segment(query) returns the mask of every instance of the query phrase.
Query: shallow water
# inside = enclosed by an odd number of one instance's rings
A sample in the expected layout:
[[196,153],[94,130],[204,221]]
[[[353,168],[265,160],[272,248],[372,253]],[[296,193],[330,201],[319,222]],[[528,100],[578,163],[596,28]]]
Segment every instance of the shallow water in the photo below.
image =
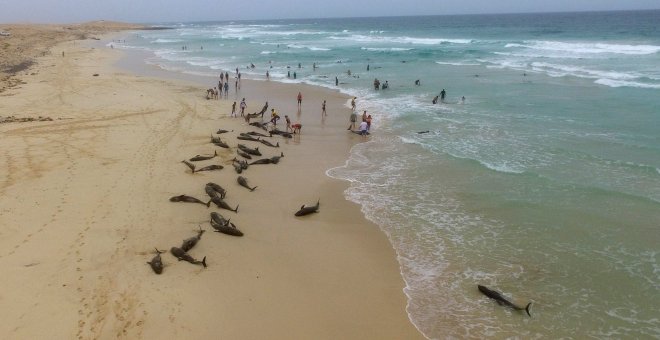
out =
[[[354,147],[345,166],[329,170],[327,175],[351,181],[346,197],[362,205],[363,212],[386,232],[398,254],[404,276],[411,320],[429,338],[502,337],[525,338],[660,338],[660,268],[658,264],[660,237],[660,82],[660,11],[600,13],[296,20],[261,22],[173,23],[174,30],[139,32],[118,47],[149,50],[157,54],[147,62],[183,72],[215,75],[222,70],[233,76],[237,66],[244,77],[263,78],[267,70],[275,81],[304,82],[334,88],[337,76],[340,90],[358,96],[358,108],[374,115],[373,133],[369,141]],[[521,306],[532,301],[532,318],[495,304],[476,290],[479,283],[503,292]],[[372,90],[374,77],[391,84],[389,90]],[[430,104],[443,87],[448,91],[446,103]]]

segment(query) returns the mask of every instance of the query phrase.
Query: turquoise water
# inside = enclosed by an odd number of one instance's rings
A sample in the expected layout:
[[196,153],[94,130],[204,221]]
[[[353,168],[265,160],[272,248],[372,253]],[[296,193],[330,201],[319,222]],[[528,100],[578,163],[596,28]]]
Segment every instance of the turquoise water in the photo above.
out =
[[[352,182],[345,196],[361,205],[363,212],[386,232],[397,252],[409,299],[408,312],[415,325],[429,338],[660,338],[660,51],[660,11],[628,12],[296,20],[245,22],[169,23],[173,30],[140,32],[118,47],[153,51],[156,55],[147,61],[168,69],[216,76],[221,70],[231,72],[239,67],[244,77],[263,79],[267,70],[275,81],[304,82],[341,90],[358,97],[358,110],[368,110],[374,117],[372,139],[354,147],[345,166],[328,170],[328,175]],[[532,318],[497,305],[476,291],[479,283],[503,292],[521,305],[532,302]],[[447,92],[446,102],[434,106],[430,101],[444,88]],[[374,77],[391,84],[388,90],[373,90]]]

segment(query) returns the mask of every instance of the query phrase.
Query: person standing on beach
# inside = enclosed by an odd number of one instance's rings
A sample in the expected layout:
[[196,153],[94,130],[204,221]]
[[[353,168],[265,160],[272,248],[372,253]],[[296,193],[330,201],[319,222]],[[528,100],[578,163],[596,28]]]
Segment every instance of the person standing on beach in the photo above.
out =
[[286,132],[289,132],[289,130],[293,130],[291,128],[291,122],[288,116],[289,115],[285,115],[286,127]]
[[301,108],[302,99],[302,95],[301,92],[299,92],[297,98],[298,107]]
[[356,98],[358,97],[353,97],[353,99],[351,101],[352,110],[355,111],[356,107]]
[[338,86],[339,82],[338,83],[338,78],[336,75],[335,80],[335,86]]
[[267,80],[270,80],[270,77],[268,69],[266,72],[266,76]]
[[325,99],[322,103],[322,116],[327,116],[326,109],[326,101]]
[[355,129],[355,125],[357,118],[357,113],[353,110],[350,116],[350,123],[348,128],[346,129],[349,130],[353,130]]
[[224,89],[225,97],[229,96],[228,95],[229,87],[228,82],[225,82],[224,85]]
[[444,103],[446,95],[446,93],[445,89],[442,89],[441,93],[440,91],[440,99],[441,103]]
[[231,117],[237,117],[236,114],[236,101],[234,101],[232,105]]
[[370,115],[368,115],[365,120],[365,121],[367,124],[367,131],[370,131],[370,128],[372,120],[372,116]]
[[244,117],[244,111],[246,107],[246,103],[245,98],[243,98],[240,104],[240,107],[241,117]]

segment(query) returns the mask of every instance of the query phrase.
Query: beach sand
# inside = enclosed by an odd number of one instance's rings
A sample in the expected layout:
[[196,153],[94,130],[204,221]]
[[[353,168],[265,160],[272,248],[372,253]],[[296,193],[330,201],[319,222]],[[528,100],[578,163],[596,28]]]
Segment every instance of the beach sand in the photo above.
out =
[[[395,253],[385,235],[362,215],[359,207],[342,197],[348,184],[325,176],[325,170],[343,164],[351,147],[364,138],[346,131],[349,112],[346,95],[319,88],[259,81],[244,81],[238,97],[248,99],[248,112],[258,111],[266,100],[283,116],[278,126],[284,130],[284,114],[303,124],[302,134],[288,140],[279,136],[268,139],[281,145],[280,149],[236,139],[238,132],[261,131],[229,116],[232,100],[205,100],[205,86],[186,80],[136,75],[113,66],[123,57],[124,52],[79,41],[66,41],[53,46],[36,60],[36,64],[14,76],[22,81],[0,93],[0,117],[49,117],[52,121],[0,123],[2,154],[0,165],[0,306],[0,334],[3,339],[173,339],[410,339],[423,338],[408,319],[402,281]],[[243,174],[256,189],[253,193],[238,185],[231,163],[237,143],[259,147],[265,158],[285,153],[278,165],[252,165]],[[177,261],[170,253],[162,254],[165,272],[157,276],[146,263],[155,255],[154,247],[165,251],[196,234],[200,226],[207,231],[190,254],[199,259],[206,256],[208,268]],[[226,201],[233,206],[240,204],[238,213],[198,204],[168,202],[171,196],[186,194],[207,201],[203,186],[210,181],[227,188]],[[220,212],[246,234],[240,238],[212,232],[208,222],[211,211]],[[219,157],[198,163],[198,167],[216,163],[226,167],[220,171],[193,173],[180,161],[216,151]],[[211,145],[210,136],[220,128],[234,131],[221,136],[231,147],[231,151]],[[302,204],[313,204],[320,200],[320,213],[303,217],[293,217]],[[301,114],[297,115],[295,98],[299,90],[304,96]],[[322,99],[328,100],[328,116],[322,120],[320,110]]]

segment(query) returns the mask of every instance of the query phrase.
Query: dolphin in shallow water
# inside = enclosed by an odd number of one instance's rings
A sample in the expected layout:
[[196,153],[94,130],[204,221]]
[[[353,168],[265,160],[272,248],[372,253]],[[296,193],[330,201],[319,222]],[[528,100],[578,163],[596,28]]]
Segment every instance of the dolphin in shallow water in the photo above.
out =
[[516,310],[525,310],[527,314],[531,317],[529,309],[531,305],[530,301],[525,308],[518,306],[508,300],[498,292],[481,285],[478,286],[479,291],[488,297],[495,300],[498,304],[510,307]]

